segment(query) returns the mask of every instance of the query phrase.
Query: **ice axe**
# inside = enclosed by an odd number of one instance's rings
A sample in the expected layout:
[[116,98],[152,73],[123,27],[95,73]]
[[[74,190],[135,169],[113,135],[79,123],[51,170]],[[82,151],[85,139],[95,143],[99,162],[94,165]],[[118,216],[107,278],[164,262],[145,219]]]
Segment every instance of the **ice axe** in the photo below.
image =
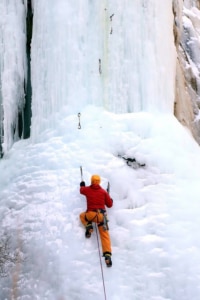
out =
[[108,182],[107,187],[107,191],[109,195],[110,192],[110,183]]
[[83,180],[83,173],[82,166],[80,166],[81,179],[82,182]]

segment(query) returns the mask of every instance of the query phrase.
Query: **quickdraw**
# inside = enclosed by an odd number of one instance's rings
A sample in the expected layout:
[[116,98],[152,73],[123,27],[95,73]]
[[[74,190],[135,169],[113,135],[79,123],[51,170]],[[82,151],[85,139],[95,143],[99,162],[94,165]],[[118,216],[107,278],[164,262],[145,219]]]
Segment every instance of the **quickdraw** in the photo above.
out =
[[78,129],[81,129],[80,119],[81,113],[78,113],[79,122],[78,125]]
[[104,231],[109,230],[108,223],[109,219],[108,221],[107,214],[106,210],[103,214],[103,227]]

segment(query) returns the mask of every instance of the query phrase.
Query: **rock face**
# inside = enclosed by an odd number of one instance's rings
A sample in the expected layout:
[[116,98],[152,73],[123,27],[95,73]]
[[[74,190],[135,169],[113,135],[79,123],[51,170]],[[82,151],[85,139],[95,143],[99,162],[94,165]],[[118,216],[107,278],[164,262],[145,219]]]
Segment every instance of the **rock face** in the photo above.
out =
[[177,52],[175,95],[174,114],[181,123],[189,128],[196,141],[200,144],[200,115],[199,111],[200,105],[200,33],[200,0],[193,1],[191,0],[173,0],[174,26],[174,41],[176,46]]

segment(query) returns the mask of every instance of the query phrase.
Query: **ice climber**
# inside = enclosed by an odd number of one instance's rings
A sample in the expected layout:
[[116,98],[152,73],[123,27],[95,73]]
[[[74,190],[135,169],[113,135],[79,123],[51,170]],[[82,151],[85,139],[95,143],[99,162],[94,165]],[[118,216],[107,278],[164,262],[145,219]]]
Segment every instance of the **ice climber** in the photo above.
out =
[[87,203],[87,211],[80,213],[80,219],[82,223],[86,228],[85,237],[90,238],[93,231],[93,222],[97,224],[101,241],[102,249],[105,260],[107,267],[111,267],[112,265],[111,254],[112,256],[111,247],[111,242],[107,224],[106,211],[105,207],[111,208],[113,204],[113,201],[108,192],[100,186],[101,179],[99,175],[92,175],[91,180],[91,186],[85,186],[85,182],[83,181],[80,182],[80,194],[82,194],[86,197]]

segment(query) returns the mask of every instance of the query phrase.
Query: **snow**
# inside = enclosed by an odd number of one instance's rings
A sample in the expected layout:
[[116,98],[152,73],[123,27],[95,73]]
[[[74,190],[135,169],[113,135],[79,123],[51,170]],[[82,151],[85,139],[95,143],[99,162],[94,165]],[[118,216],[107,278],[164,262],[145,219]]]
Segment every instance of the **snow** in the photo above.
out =
[[[66,116],[64,109],[57,119],[55,130],[41,132],[39,143],[33,143],[29,140],[17,142],[0,163],[0,172],[5,175],[1,179],[1,224],[3,229],[20,238],[23,250],[28,258],[20,264],[18,288],[19,299],[104,299],[104,294],[100,263],[102,262],[107,299],[167,299],[198,300],[200,295],[199,284],[200,269],[199,236],[199,201],[200,151],[198,146],[185,128],[183,128],[173,116],[167,114],[153,115],[149,113],[115,114],[94,106],[87,106],[81,113],[80,121],[81,129],[78,129],[78,115]],[[85,210],[85,198],[79,194],[80,166],[83,166],[83,178],[90,185],[90,176],[94,173],[100,174],[102,181],[102,187],[106,188],[109,180],[111,187],[111,195],[114,201],[114,208],[108,209],[109,223],[113,252],[113,269],[107,269],[103,258],[99,256],[96,232],[94,232],[90,240],[85,240],[84,229],[79,220],[79,213]],[[12,286],[12,275],[16,269],[12,269],[11,277],[1,280],[2,299],[6,299]],[[145,163],[146,167],[130,168],[118,154],[134,157],[139,162]]]
[[[5,232],[11,237],[12,247],[18,248],[26,258],[9,270],[8,278],[0,278],[1,300],[13,299],[24,300],[122,300],[200,300],[199,209],[200,149],[188,130],[173,117],[175,54],[172,29],[173,23],[171,1],[121,1],[117,0],[92,2],[74,0],[72,4],[65,1],[33,0],[34,16],[31,62],[32,69],[33,113],[30,139],[17,141],[12,146],[5,142],[5,155],[0,161],[0,207],[1,233]],[[85,199],[79,192],[79,184],[81,180],[80,165],[83,169],[83,178],[89,186],[91,174],[100,174],[104,189],[110,181],[110,193],[115,205],[108,210],[113,266],[108,269],[99,253],[96,230],[90,239],[85,239],[83,227],[78,216],[86,207]],[[130,167],[123,158],[135,158],[137,163]],[[19,8],[23,2],[18,1],[14,7]],[[24,24],[21,19],[16,30]],[[10,82],[19,83],[10,77]],[[9,139],[11,132],[5,132]],[[109,17],[114,14],[111,22]]]

